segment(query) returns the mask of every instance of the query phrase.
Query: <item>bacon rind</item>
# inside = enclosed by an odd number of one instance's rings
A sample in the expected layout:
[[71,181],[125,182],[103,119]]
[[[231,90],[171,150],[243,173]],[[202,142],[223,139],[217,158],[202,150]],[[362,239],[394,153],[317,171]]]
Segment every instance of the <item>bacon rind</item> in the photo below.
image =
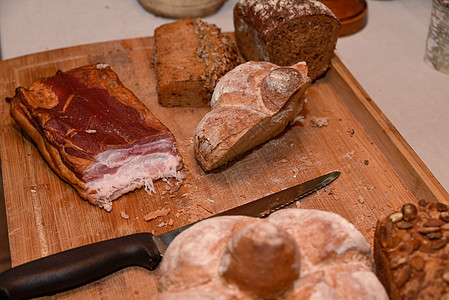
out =
[[[176,177],[176,173],[183,165],[177,151],[175,139],[172,134],[133,93],[122,84],[117,75],[109,66],[101,64],[83,66],[66,72],[58,71],[55,76],[34,82],[29,88],[18,87],[14,97],[7,99],[11,104],[11,115],[36,144],[43,157],[52,169],[64,180],[73,186],[82,198],[110,210],[111,201],[126,193],[143,186],[152,187],[152,181],[166,177]],[[146,167],[126,177],[126,170],[133,167],[134,162]]]

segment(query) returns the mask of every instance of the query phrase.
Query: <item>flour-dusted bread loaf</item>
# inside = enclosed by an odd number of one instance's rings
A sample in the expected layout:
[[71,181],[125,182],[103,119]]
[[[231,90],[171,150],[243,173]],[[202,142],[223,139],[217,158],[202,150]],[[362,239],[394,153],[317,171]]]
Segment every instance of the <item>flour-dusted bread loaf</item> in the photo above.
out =
[[388,299],[385,290],[373,272],[371,249],[361,233],[351,224],[341,217],[333,213],[315,210],[285,209],[274,213],[266,219],[262,219],[240,216],[230,216],[213,218],[199,222],[178,236],[169,247],[157,272],[159,294],[153,299],[287,299],[326,299],[358,299],[362,300],[379,299]]
[[388,292],[391,300],[404,299],[418,299],[422,300],[439,299],[449,299],[449,213],[447,205],[440,203],[427,202],[421,199],[417,205],[410,203],[403,205],[401,212],[397,212],[378,222],[375,233],[374,250],[376,273]]
[[114,71],[106,64],[95,64],[81,67],[64,72],[58,71],[56,75],[33,83],[29,88],[17,87],[14,98],[8,100],[11,104],[11,115],[36,144],[45,160],[56,173],[75,188],[81,197],[110,211],[112,207],[111,201],[126,193],[143,186],[149,189],[153,189],[152,181],[165,177],[175,177],[182,164],[176,149],[175,139],[171,133],[130,90],[123,85]]
[[265,0],[261,1],[255,0],[240,0],[234,7],[234,25],[237,44],[241,54],[248,60],[262,60],[269,61],[282,66],[289,65],[302,61],[306,62],[309,68],[309,77],[314,80],[324,75],[330,64],[337,41],[340,22],[332,12],[321,2],[313,0]]
[[214,24],[209,24],[197,18],[188,18],[160,26],[154,31],[155,47],[155,63],[157,82],[158,102],[164,106],[208,106],[215,86],[219,78],[238,64],[237,48],[231,36],[222,34],[220,29]]
[[300,63],[287,67],[281,67],[268,62],[255,62],[251,61],[240,65],[222,77],[215,88],[211,101],[212,110],[205,115],[197,126],[194,137],[194,149],[195,155],[202,168],[207,171],[222,166],[239,155],[272,138],[282,132],[291,120],[300,112],[306,92],[310,84],[310,79],[307,75],[307,67],[305,63]]

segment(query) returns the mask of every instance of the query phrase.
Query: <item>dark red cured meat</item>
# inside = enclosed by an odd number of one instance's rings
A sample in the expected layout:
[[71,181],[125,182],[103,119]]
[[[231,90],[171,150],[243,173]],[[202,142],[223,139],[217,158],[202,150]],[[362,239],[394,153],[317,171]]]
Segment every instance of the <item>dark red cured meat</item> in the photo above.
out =
[[[97,64],[74,69],[66,72],[57,71],[56,75],[34,83],[28,89],[21,87],[17,88],[15,97],[11,99],[11,114],[33,139],[52,168],[64,179],[77,188],[90,181],[98,179],[107,174],[113,175],[121,168],[116,165],[120,162],[126,163],[131,158],[142,156],[150,158],[152,154],[164,153],[177,158],[178,164],[175,169],[179,169],[181,165],[175,146],[175,140],[170,131],[158,120],[151,113],[130,90],[125,88],[111,68],[102,64]],[[113,153],[104,166],[99,160],[103,153]],[[93,192],[85,190],[81,195]],[[114,160],[112,167],[110,158]],[[161,164],[158,160],[159,169]]]

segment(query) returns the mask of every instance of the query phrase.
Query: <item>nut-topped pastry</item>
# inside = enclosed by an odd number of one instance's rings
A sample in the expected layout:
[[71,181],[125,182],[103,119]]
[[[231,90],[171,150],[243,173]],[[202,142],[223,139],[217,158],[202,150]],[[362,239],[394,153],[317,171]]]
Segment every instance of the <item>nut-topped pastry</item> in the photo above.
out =
[[449,234],[449,213],[447,204],[430,202],[421,199],[417,205],[409,203],[403,205],[401,211],[392,214],[383,220],[379,221],[376,228],[374,244],[374,253],[377,275],[385,287],[391,299],[449,299],[449,248],[448,244]]

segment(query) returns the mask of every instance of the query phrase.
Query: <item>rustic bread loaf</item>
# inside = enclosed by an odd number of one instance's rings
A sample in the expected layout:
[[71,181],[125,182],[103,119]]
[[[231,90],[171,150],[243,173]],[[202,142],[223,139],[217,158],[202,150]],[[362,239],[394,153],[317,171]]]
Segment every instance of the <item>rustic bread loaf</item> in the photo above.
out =
[[298,63],[289,67],[281,67],[268,62],[255,62],[251,61],[240,65],[222,77],[215,88],[211,101],[212,110],[205,115],[196,128],[194,138],[194,152],[198,162],[204,170],[208,171],[225,164],[239,155],[272,138],[282,132],[288,124],[301,110],[306,91],[310,85],[310,80],[307,75],[307,67],[305,63]]
[[201,221],[179,235],[172,243],[167,250],[157,272],[158,287],[160,292],[154,299],[296,299],[388,299],[385,290],[374,274],[371,249],[361,233],[351,224],[341,217],[333,213],[315,210],[285,209],[274,213],[266,219],[260,219],[242,216],[233,216],[219,217]]
[[236,40],[240,53],[248,60],[262,60],[269,61],[282,66],[289,65],[302,61],[306,62],[309,68],[309,77],[314,80],[324,75],[330,64],[337,41],[340,22],[332,12],[321,2],[313,0],[275,0],[271,1],[241,0],[234,6],[234,23]]
[[392,300],[401,299],[449,299],[449,216],[448,207],[442,203],[428,203],[424,200],[420,200],[418,205],[408,203],[403,206],[401,212],[394,213],[386,218],[379,221],[376,227],[374,245],[374,252],[376,272]]
[[220,29],[216,25],[206,23],[199,19],[186,18],[172,23],[165,24],[157,28],[154,33],[155,45],[155,63],[157,82],[158,101],[163,106],[208,106],[214,88],[219,78],[238,64],[237,48],[231,36],[222,34]]
[[143,186],[149,189],[153,188],[152,181],[165,177],[175,177],[182,166],[181,159],[177,153],[175,140],[169,129],[165,127],[133,93],[122,84],[117,75],[110,67],[104,64],[97,64],[80,67],[64,72],[58,71],[55,76],[36,81],[29,88],[17,87],[14,98],[8,99],[11,103],[11,115],[36,144],[41,154],[52,169],[64,180],[71,184],[77,191],[81,197],[109,211],[112,207],[111,201],[126,193]]

